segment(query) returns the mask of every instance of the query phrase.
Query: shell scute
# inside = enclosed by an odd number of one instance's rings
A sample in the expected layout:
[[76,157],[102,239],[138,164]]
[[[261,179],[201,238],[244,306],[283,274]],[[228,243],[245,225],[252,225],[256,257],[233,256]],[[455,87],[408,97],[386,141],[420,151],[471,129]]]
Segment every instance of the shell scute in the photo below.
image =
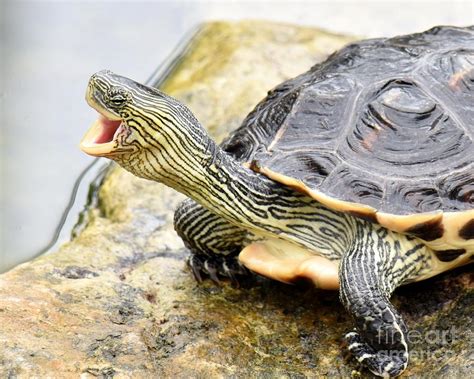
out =
[[[337,141],[337,137],[342,133],[345,126],[345,114],[351,104],[351,100],[357,87],[355,82],[343,76],[335,76],[324,78],[301,89],[299,98],[286,118],[281,128],[268,147],[268,151],[291,151],[305,149],[314,150],[315,143],[321,148],[329,149],[334,147]],[[302,140],[301,135],[310,135],[311,139]]]
[[446,176],[439,180],[438,184],[440,191],[445,203],[449,204],[449,208],[459,210],[465,209],[466,205],[467,205],[474,209],[474,168],[472,164],[463,170]]
[[473,151],[472,140],[469,139],[464,130],[446,111],[443,106],[412,81],[391,81],[367,100],[362,97],[351,128],[350,127],[336,153],[353,166],[375,171],[383,177],[402,178],[424,178],[434,177],[444,172],[449,172],[473,160],[468,154]]
[[295,152],[287,152],[283,151],[269,156],[267,150],[256,154],[256,162],[260,162],[262,155],[267,165],[281,167],[283,170],[292,172],[292,177],[312,187],[318,187],[335,168],[340,162],[339,158],[331,152],[322,150],[321,151],[307,150],[302,149]]
[[[438,250],[447,250],[452,246],[464,248],[466,241],[460,234],[463,225],[468,225],[474,217],[474,121],[474,28],[438,27],[425,32],[387,39],[372,39],[351,44],[333,54],[324,62],[316,65],[307,72],[280,85],[263,100],[223,145],[224,149],[242,162],[254,162],[253,167],[276,181],[306,193],[332,209],[351,213],[377,222],[392,230],[412,234],[431,241],[436,237],[434,245]],[[464,235],[470,235],[470,228],[466,227]]]
[[[392,213],[396,212],[406,214],[411,214],[419,212],[432,212],[443,208],[443,204],[437,188],[431,180],[423,180],[415,183],[410,182],[390,181],[387,186],[387,191],[382,210],[388,213]],[[403,204],[404,207],[402,211],[399,204]]]
[[[383,185],[378,178],[360,170],[355,169],[343,164],[331,173],[324,182],[320,189],[324,193],[328,195],[342,200],[347,202],[362,203],[370,206],[376,209],[380,209],[384,196],[384,190]],[[344,194],[340,195],[340,187],[344,187]]]

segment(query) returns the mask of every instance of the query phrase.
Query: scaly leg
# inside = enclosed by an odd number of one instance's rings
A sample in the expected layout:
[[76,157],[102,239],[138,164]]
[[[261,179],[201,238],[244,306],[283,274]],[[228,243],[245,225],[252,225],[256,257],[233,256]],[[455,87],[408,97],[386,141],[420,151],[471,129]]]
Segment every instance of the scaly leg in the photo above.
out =
[[340,299],[354,319],[356,327],[354,331],[346,335],[349,349],[359,362],[363,363],[367,368],[375,374],[383,377],[390,377],[397,376],[405,370],[408,362],[408,351],[407,328],[402,318],[390,302],[389,298],[396,287],[411,280],[423,271],[429,268],[431,261],[431,253],[423,244],[369,223],[361,222],[357,227],[355,240],[347,254],[343,256],[340,267]]
[[249,276],[250,272],[238,262],[238,255],[242,249],[247,233],[243,230],[212,213],[192,200],[188,199],[181,203],[175,213],[174,222],[175,229],[183,240],[185,245],[191,252],[187,262],[197,281],[201,283],[203,275],[209,276],[214,282],[219,283],[219,277],[227,277],[236,283],[245,276]]

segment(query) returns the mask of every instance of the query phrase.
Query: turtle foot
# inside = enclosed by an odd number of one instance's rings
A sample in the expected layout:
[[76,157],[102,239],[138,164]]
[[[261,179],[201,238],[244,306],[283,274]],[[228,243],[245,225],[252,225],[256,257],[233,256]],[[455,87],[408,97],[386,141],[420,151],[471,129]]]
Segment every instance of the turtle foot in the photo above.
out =
[[187,259],[187,265],[191,270],[197,282],[201,283],[205,277],[210,278],[215,284],[220,285],[221,283],[221,279],[229,279],[234,285],[239,286],[242,281],[247,278],[252,276],[250,271],[239,263],[237,256],[210,256],[199,254],[195,254],[191,253]]
[[406,368],[408,360],[408,354],[406,350],[384,350],[376,349],[366,342],[363,339],[356,331],[345,334],[345,340],[348,345],[348,349],[357,360],[359,362],[369,369],[374,374],[386,378],[391,378],[400,375]]

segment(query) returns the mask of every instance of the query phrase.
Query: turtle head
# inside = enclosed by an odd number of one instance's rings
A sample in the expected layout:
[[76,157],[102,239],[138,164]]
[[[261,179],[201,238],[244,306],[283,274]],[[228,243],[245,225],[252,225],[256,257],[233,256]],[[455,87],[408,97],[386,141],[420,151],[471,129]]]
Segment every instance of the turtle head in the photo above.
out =
[[[181,161],[186,159],[184,151],[192,155],[199,153],[206,138],[206,134],[192,113],[181,103],[158,90],[144,85],[106,70],[96,73],[91,77],[87,88],[86,99],[89,105],[99,112],[99,118],[94,122],[81,141],[80,148],[89,155],[113,159],[137,176],[160,180],[156,176],[150,177],[150,172],[159,174],[163,170],[167,170]],[[189,147],[190,143],[196,151],[183,149],[184,144]]]

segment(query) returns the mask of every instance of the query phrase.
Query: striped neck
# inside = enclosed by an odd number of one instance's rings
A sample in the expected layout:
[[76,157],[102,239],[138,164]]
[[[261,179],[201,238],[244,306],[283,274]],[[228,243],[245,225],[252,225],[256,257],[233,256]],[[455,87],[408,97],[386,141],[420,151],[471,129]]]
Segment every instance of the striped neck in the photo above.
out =
[[[136,158],[119,161],[121,165],[138,176],[157,181],[173,188],[196,201],[209,210],[234,224],[258,234],[280,237],[312,250],[324,251],[335,259],[341,255],[352,241],[353,217],[330,210],[308,196],[301,194],[243,166],[220,148],[209,136],[196,120],[192,118],[181,118],[178,125],[170,127],[160,126],[159,139],[168,143],[157,143],[146,150],[139,150]],[[302,225],[303,219],[308,225]]]
[[[103,115],[121,122],[121,127],[114,132],[113,139],[110,132],[104,133],[110,124],[114,125],[117,121],[105,123],[99,133],[92,132],[91,138],[86,138],[88,153],[94,153],[93,149],[100,149],[102,155],[113,159],[130,172],[140,177],[164,183],[191,198],[215,214],[240,227],[256,234],[282,238],[303,247],[321,252],[327,256],[340,257],[353,240],[354,218],[328,209],[308,196],[297,192],[243,166],[220,148],[211,138],[192,113],[185,105],[156,89],[147,87],[109,72],[99,72],[91,78],[86,97],[89,103]],[[104,139],[109,142],[102,144]]]
[[137,176],[161,182],[183,193],[214,213],[245,230],[275,238],[281,238],[312,250],[316,250],[327,256],[341,256],[353,239],[355,218],[329,210],[308,196],[301,194],[244,167],[216,145],[188,108],[183,104],[158,90],[141,84],[108,71],[101,71],[91,76],[86,95],[87,102],[102,115],[91,128],[81,143],[81,147],[86,153],[96,156],[103,156],[113,159],[126,169]]

